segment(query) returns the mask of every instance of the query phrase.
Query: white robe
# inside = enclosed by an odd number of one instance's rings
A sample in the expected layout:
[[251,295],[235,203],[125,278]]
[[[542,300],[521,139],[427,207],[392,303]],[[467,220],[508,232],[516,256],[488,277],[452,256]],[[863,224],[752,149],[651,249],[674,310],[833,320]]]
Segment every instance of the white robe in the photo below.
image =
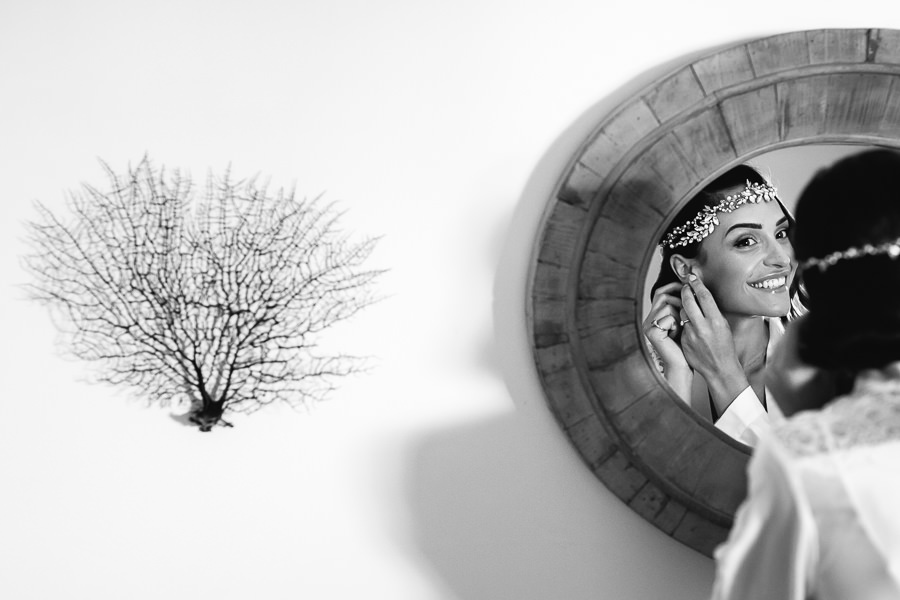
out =
[[900,600],[900,394],[900,364],[885,371],[869,371],[858,377],[852,393],[834,401],[823,410],[802,412],[779,423],[761,437],[749,464],[749,494],[737,513],[728,541],[716,550],[717,575],[712,598],[716,600],[774,599],[785,600]]
[[[766,387],[766,409],[749,385],[732,402],[715,423],[715,427],[749,446],[755,446],[760,436],[769,430],[773,422],[781,421],[783,416],[770,390]],[[709,392],[702,378],[695,376],[692,392],[692,408],[712,421],[709,404]],[[780,319],[770,318],[766,320],[769,327],[769,336],[766,353],[767,359],[773,355],[774,349],[784,335],[784,327]]]
[[[748,446],[754,446],[762,434],[769,430],[771,423],[780,421],[783,417],[770,391],[766,389],[767,412],[752,388],[748,386],[737,396],[714,424],[716,428]],[[689,404],[693,410],[708,421],[713,421],[710,409],[709,391],[702,376],[695,374],[692,385],[691,396]],[[775,347],[784,335],[784,327],[779,318],[767,318],[769,333],[766,356],[771,357]],[[649,346],[651,354],[655,361],[660,372],[664,372],[664,366],[653,348]]]

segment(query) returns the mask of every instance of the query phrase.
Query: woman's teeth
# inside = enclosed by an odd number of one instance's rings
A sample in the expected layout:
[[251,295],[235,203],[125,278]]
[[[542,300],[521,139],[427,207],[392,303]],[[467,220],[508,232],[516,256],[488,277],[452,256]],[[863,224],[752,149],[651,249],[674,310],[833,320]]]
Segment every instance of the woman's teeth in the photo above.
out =
[[786,277],[782,276],[765,280],[757,283],[751,283],[750,286],[759,289],[771,289],[773,290],[781,287],[785,285],[786,281]]

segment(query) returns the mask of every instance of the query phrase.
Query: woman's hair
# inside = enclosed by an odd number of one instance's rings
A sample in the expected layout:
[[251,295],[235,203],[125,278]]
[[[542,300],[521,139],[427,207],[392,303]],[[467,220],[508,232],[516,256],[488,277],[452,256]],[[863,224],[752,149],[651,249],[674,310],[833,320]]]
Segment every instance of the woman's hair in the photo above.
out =
[[[722,174],[697,193],[678,213],[669,225],[661,238],[664,239],[674,229],[683,225],[694,218],[707,206],[715,206],[725,198],[725,193],[731,191],[736,187],[744,187],[748,181],[752,184],[767,184],[768,182],[756,169],[748,165],[740,164]],[[680,281],[671,266],[671,258],[675,253],[688,258],[696,258],[699,253],[702,241],[687,244],[673,249],[665,245],[661,246],[662,258],[660,272],[650,291],[651,298],[657,289],[665,285]],[[796,277],[790,288],[792,307],[791,317],[804,310],[798,281]],[[789,223],[789,232],[794,230],[794,217],[785,210]]]
[[[841,260],[822,271],[814,266],[802,271],[809,313],[800,326],[798,350],[800,358],[809,364],[832,370],[857,371],[868,368],[878,368],[900,359],[900,261],[884,255]],[[798,202],[794,248],[799,262],[870,244],[876,245],[900,238],[900,153],[890,150],[870,150],[842,159],[829,168],[819,171],[805,189]]]

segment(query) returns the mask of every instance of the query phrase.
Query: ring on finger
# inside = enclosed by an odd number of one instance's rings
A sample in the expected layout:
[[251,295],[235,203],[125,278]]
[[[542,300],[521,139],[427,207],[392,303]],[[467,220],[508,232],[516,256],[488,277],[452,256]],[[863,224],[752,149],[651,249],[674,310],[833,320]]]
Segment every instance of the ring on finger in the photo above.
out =
[[680,325],[683,326],[689,323],[690,323],[690,319],[685,319],[680,321]]

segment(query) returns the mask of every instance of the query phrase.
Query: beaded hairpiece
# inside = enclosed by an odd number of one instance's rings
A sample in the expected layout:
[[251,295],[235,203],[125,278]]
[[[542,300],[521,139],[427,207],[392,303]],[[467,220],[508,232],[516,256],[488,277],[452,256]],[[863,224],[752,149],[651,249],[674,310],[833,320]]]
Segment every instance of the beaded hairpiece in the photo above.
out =
[[803,262],[800,266],[804,270],[809,268],[816,267],[823,272],[831,266],[842,260],[859,258],[864,256],[887,255],[892,259],[896,259],[900,254],[900,238],[877,245],[867,244],[860,247],[852,247],[846,250],[831,253],[821,258],[810,258]]
[[752,183],[748,180],[743,191],[737,194],[730,195],[714,206],[705,206],[694,219],[674,229],[662,239],[659,246],[666,246],[670,249],[701,241],[712,233],[719,222],[717,213],[730,213],[744,204],[749,203],[753,204],[770,201],[776,199],[776,188],[768,184],[762,184]]

